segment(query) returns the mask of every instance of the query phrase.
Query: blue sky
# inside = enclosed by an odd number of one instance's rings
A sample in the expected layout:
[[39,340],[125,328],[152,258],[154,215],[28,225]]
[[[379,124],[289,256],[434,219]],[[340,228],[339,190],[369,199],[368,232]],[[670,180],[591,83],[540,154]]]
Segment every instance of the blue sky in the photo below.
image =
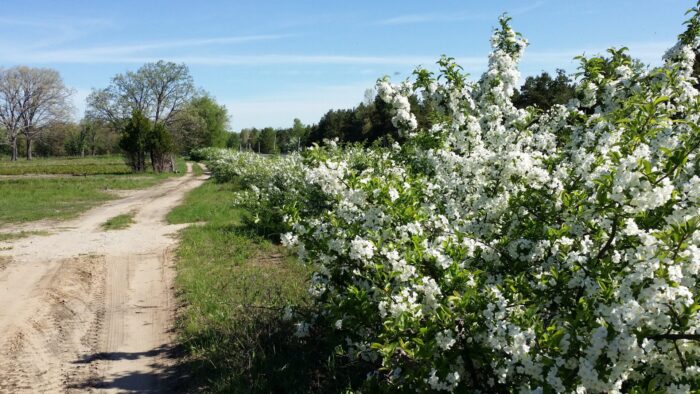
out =
[[397,80],[405,79],[417,65],[431,66],[442,53],[455,57],[475,79],[485,69],[489,47],[489,37],[500,13],[507,12],[513,17],[513,26],[531,42],[521,66],[523,76],[563,68],[570,72],[575,71],[574,55],[599,53],[611,46],[629,46],[632,55],[650,63],[656,63],[682,30],[685,11],[695,3],[689,0],[638,0],[430,1],[426,0],[378,1],[178,1],[99,1],[3,0],[0,18],[0,65],[6,67],[21,64],[55,68],[61,73],[67,85],[75,89],[76,116],[82,116],[85,98],[92,88],[106,87],[114,74],[136,69],[145,62],[161,59],[187,63],[197,85],[206,90],[229,109],[234,131],[246,127],[287,127],[296,116],[306,123],[315,123],[329,108],[349,108],[362,101],[365,89],[372,87],[378,77],[390,75]]

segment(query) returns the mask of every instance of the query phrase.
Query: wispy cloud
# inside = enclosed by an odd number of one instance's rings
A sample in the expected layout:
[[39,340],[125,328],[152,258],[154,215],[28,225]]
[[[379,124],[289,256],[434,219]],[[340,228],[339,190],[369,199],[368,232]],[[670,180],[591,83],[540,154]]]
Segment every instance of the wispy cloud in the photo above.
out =
[[236,36],[205,38],[194,38],[120,45],[107,45],[82,48],[75,48],[48,50],[44,48],[25,47],[7,44],[0,47],[0,62],[29,63],[100,64],[141,63],[155,59],[168,57],[164,54],[158,54],[159,51],[164,50],[183,48],[199,48],[208,46],[238,44],[242,43],[283,39],[292,36],[280,34],[274,35],[258,35]]
[[22,35],[14,29],[23,29],[28,32],[42,34],[42,38],[20,43],[27,49],[37,49],[64,43],[86,35],[97,29],[113,28],[115,25],[111,20],[99,18],[78,18],[50,17],[38,19],[34,18],[11,18],[6,16],[0,18],[0,28],[13,29],[13,39],[5,42],[16,43]]
[[292,35],[250,35],[246,36],[237,36],[206,38],[183,39],[153,42],[140,44],[122,45],[91,47],[71,50],[71,49],[56,51],[55,53],[59,54],[63,53],[80,57],[88,57],[92,55],[97,55],[101,56],[108,55],[122,55],[154,50],[183,48],[233,44],[261,41],[275,40],[289,37]]
[[[431,13],[408,14],[391,17],[377,21],[376,24],[381,25],[398,25],[424,23],[439,23],[454,22],[472,20],[490,20],[495,16],[488,13],[476,13],[468,11],[461,11],[459,12]],[[542,1],[538,1],[529,5],[508,11],[508,14],[512,16],[519,16],[530,12],[543,6],[546,2]]]
[[[127,64],[148,62],[162,59],[190,64],[214,66],[246,65],[250,66],[261,65],[278,65],[287,64],[310,65],[399,65],[408,66],[429,65],[435,63],[439,56],[435,55],[376,56],[372,55],[334,55],[320,54],[314,55],[292,54],[219,55],[209,56],[185,55],[172,55],[140,54],[140,52],[157,48],[170,48],[185,43],[181,42],[158,46],[143,45],[132,47],[112,47],[65,50],[21,52],[0,51],[0,63],[22,63],[81,64]],[[460,57],[459,61],[466,65],[485,64],[486,57]]]
[[[440,54],[408,55],[349,55],[327,54],[274,54],[206,55],[174,55],[166,53],[157,53],[159,49],[163,49],[242,42],[246,40],[254,40],[273,39],[278,36],[250,36],[246,38],[240,37],[197,39],[127,46],[45,51],[16,51],[0,50],[0,63],[57,64],[139,64],[160,60],[165,60],[193,65],[212,66],[264,66],[289,65],[394,66],[412,69],[418,66],[433,67]],[[526,51],[522,62],[529,66],[539,64],[543,69],[554,66],[567,66],[571,64],[574,57],[583,54],[593,55],[605,52],[606,48],[601,47],[563,49],[555,51]],[[641,42],[628,45],[631,55],[648,63],[657,62],[666,49],[671,46],[673,42]],[[487,53],[479,55],[455,56],[457,62],[470,72],[482,70],[487,66]],[[385,72],[393,71],[386,68]]]
[[543,0],[539,0],[530,4],[510,10],[505,10],[509,15],[514,16],[518,16],[526,14],[543,7],[547,3]]
[[[183,39],[122,45],[50,50],[42,49],[29,49],[0,45],[0,63],[57,64],[140,64],[163,59],[180,63],[208,66],[263,66],[286,65],[331,65],[398,66],[411,69],[417,66],[433,67],[440,54],[372,55],[314,54],[293,54],[277,53],[222,55],[215,54],[199,55],[193,50],[174,52],[167,50],[186,48],[200,48],[208,46],[227,45],[250,42],[276,40],[287,38],[292,35],[279,34],[277,35],[257,35]],[[554,66],[567,66],[571,64],[574,57],[583,54],[591,54],[605,53],[606,48],[593,46],[585,48],[572,48],[553,51],[526,50],[523,62],[528,66],[539,64],[543,69]],[[633,57],[652,63],[659,60],[661,55],[674,42],[640,42],[627,45]],[[455,56],[457,62],[471,72],[483,70],[487,63],[487,53],[477,55]],[[385,72],[392,72],[386,68]]]
[[[159,55],[161,51],[183,48],[198,48],[277,40],[294,36],[290,34],[266,34],[195,38],[175,38],[167,40],[153,41],[143,40],[135,43],[123,42],[83,47],[71,47],[70,43],[103,29],[117,27],[111,20],[95,18],[71,18],[57,17],[37,19],[33,18],[13,18],[0,16],[0,32],[13,32],[13,39],[3,39],[0,35],[0,61],[29,62],[43,63],[48,62],[71,63],[70,58],[75,58],[74,63],[129,63],[131,58]],[[121,61],[104,60],[121,58]]]
[[114,23],[110,19],[96,18],[89,18],[69,19],[61,17],[34,19],[8,17],[0,17],[0,26],[13,26],[38,28],[64,30],[70,28],[85,28],[89,27],[96,28],[114,27]]
[[436,22],[451,22],[469,20],[484,20],[488,18],[488,16],[484,14],[452,14],[430,13],[424,14],[411,14],[401,15],[384,19],[377,22],[378,25],[397,25]]

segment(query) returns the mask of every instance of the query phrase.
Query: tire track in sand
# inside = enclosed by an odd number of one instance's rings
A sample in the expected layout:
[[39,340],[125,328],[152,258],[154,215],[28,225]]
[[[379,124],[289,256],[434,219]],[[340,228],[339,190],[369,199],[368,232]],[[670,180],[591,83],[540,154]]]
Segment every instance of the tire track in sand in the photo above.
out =
[[[0,313],[0,392],[154,392],[167,391],[175,369],[175,361],[172,357],[174,306],[172,290],[174,274],[171,252],[177,240],[172,236],[183,226],[164,224],[165,215],[180,203],[186,192],[200,185],[206,177],[194,177],[188,164],[188,174],[140,191],[90,210],[75,220],[60,224],[64,230],[48,236],[34,236],[9,242],[10,249],[0,251],[0,257],[10,257],[10,262],[0,273],[0,299],[3,303]],[[106,232],[99,227],[106,219],[136,210],[135,223],[126,229]]]

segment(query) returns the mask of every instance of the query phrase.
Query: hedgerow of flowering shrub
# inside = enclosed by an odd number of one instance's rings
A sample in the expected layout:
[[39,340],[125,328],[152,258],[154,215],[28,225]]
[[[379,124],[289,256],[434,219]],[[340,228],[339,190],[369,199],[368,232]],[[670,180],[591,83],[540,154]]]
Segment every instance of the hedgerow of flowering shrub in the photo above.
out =
[[[696,299],[700,269],[700,158],[699,99],[692,73],[700,21],[696,9],[677,45],[666,53],[663,66],[649,69],[628,57],[624,50],[609,50],[609,57],[581,57],[578,98],[548,111],[515,109],[510,99],[519,78],[517,66],[527,43],[503,18],[493,37],[488,71],[473,83],[450,58],[441,58],[439,75],[417,69],[414,80],[395,85],[385,78],[377,83],[381,98],[393,106],[394,122],[408,140],[389,149],[312,148],[302,157],[276,159],[227,151],[208,151],[209,165],[218,180],[238,180],[249,190],[240,197],[256,217],[285,217],[278,230],[290,229],[282,241],[299,249],[300,257],[315,268],[311,288],[318,314],[297,324],[299,336],[321,335],[339,338],[337,351],[374,371],[367,378],[389,390],[423,391],[538,392],[685,392],[700,389],[700,304]],[[417,93],[435,109],[432,129],[419,130],[407,97]]]
[[[684,392],[700,388],[700,304],[697,299],[700,269],[700,157],[699,100],[692,73],[700,21],[695,11],[678,43],[665,54],[663,66],[650,69],[631,59],[624,50],[609,50],[609,57],[581,57],[578,98],[565,106],[555,106],[547,112],[515,109],[510,99],[520,77],[516,67],[527,44],[504,17],[492,36],[488,70],[477,82],[470,82],[451,58],[441,58],[439,74],[417,69],[414,80],[395,85],[385,78],[377,83],[378,92],[393,108],[393,121],[408,141],[400,146],[349,154],[337,148],[313,148],[305,155],[302,188],[317,188],[327,205],[315,214],[302,211],[303,201],[285,206],[291,231],[283,236],[284,243],[298,248],[302,259],[315,267],[311,288],[319,314],[298,324],[299,336],[335,332],[340,353],[375,367],[369,378],[389,389],[500,392]],[[429,130],[419,130],[407,97],[416,93],[434,106],[434,126]]]
[[240,152],[228,149],[212,148],[204,148],[196,151],[196,155],[205,161],[214,179],[218,182],[236,182],[241,188],[234,203],[248,210],[251,215],[249,218],[257,231],[264,235],[275,237],[291,229],[284,219],[286,210],[291,209],[308,216],[313,216],[326,206],[323,195],[315,188],[309,188],[304,180],[304,167],[300,156],[296,154],[281,156],[264,156],[251,152]]

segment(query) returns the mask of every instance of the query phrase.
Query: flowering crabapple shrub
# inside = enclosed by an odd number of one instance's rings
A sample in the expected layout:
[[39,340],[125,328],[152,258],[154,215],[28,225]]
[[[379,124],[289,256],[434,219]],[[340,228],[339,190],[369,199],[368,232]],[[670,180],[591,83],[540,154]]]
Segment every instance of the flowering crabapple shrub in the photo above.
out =
[[[380,382],[389,389],[495,392],[686,392],[700,388],[700,304],[697,299],[700,269],[700,142],[698,84],[692,74],[700,20],[695,9],[686,31],[664,57],[664,65],[651,69],[630,58],[624,50],[609,50],[609,57],[580,57],[578,97],[565,106],[557,105],[547,111],[515,109],[510,99],[520,78],[517,65],[527,44],[504,17],[492,36],[488,70],[473,83],[450,58],[441,58],[437,75],[419,68],[413,80],[394,85],[386,78],[377,82],[378,94],[393,107],[393,122],[408,141],[388,149],[367,149],[361,154],[331,148],[313,148],[304,155],[303,188],[315,188],[324,195],[325,208],[312,215],[299,209],[304,203],[286,205],[286,218],[291,231],[283,236],[283,242],[298,249],[300,257],[315,268],[310,289],[318,309],[317,316],[298,322],[299,337],[333,331],[340,339],[337,352],[375,367],[367,379]],[[435,108],[433,127],[419,130],[407,97],[416,93]]]
[[[210,167],[218,180],[238,180],[246,185],[245,199],[254,216],[278,211],[283,243],[298,250],[300,258],[313,267],[310,290],[317,312],[310,316],[297,315],[297,335],[337,337],[337,355],[370,367],[369,381],[391,391],[536,392],[687,392],[700,389],[700,303],[697,299],[700,270],[700,143],[698,83],[692,75],[700,28],[699,10],[695,9],[678,43],[665,54],[663,65],[652,69],[630,58],[624,49],[611,49],[608,56],[581,57],[577,99],[546,111],[516,109],[510,99],[520,78],[517,67],[527,43],[503,17],[493,35],[488,70],[476,81],[470,81],[453,59],[442,57],[438,74],[420,68],[413,79],[396,85],[386,78],[377,82],[378,93],[392,108],[394,126],[400,129],[407,142],[387,148],[313,147],[300,156],[273,159],[223,151],[211,155]],[[416,94],[434,108],[430,130],[419,129],[407,97]]]
[[301,156],[297,154],[281,156],[264,156],[251,152],[239,152],[234,150],[218,148],[202,148],[195,152],[195,156],[205,161],[215,181],[236,183],[240,189],[236,195],[235,204],[250,212],[249,223],[258,233],[276,238],[291,229],[285,219],[287,210],[291,209],[308,216],[316,215],[327,206],[324,195],[314,187],[308,187],[304,179],[304,166]]

